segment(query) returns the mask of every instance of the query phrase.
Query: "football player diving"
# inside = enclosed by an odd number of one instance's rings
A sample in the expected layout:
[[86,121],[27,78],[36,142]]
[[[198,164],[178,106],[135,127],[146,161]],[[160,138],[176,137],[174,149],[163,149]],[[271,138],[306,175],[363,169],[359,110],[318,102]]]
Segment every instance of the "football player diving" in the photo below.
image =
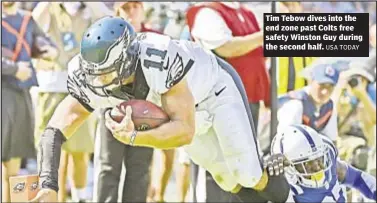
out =
[[290,185],[292,195],[288,202],[294,202],[298,203],[309,202],[331,202],[346,203],[346,192],[341,184],[359,190],[365,197],[376,201],[376,181],[375,177],[367,173],[357,169],[338,158],[338,153],[336,148],[332,141],[327,137],[318,133],[313,129],[304,125],[291,125],[278,132],[273,141],[271,148],[271,154],[284,154],[286,161],[284,172]]
[[109,115],[110,110],[106,112],[107,127],[111,130],[116,139],[127,145],[167,149],[183,146],[194,162],[209,171],[222,189],[235,193],[240,200],[246,202],[286,202],[289,192],[289,185],[283,174],[276,176],[270,176],[265,167],[279,170],[278,166],[283,164],[282,156],[274,156],[264,165],[261,160],[251,115],[244,88],[239,77],[230,65],[194,43],[187,41],[173,40],[166,36],[153,33],[141,33],[137,35],[130,24],[121,18],[108,16],[100,19],[90,26],[81,40],[81,52],[68,63],[68,88],[70,95],[59,104],[41,138],[39,148],[39,173],[41,190],[32,201],[37,202],[41,201],[50,202],[56,201],[56,191],[58,191],[58,171],[61,146],[94,110],[111,108],[123,102],[133,99],[143,99],[162,107],[169,116],[170,121],[156,128],[144,131],[137,131],[131,119],[132,108],[127,106],[125,117],[121,123],[114,122]]

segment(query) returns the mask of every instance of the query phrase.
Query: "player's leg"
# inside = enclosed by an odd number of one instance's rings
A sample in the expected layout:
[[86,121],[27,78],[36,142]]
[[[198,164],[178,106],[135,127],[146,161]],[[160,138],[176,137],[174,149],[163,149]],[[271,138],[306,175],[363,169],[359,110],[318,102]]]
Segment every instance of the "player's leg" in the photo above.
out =
[[21,158],[13,158],[6,162],[2,162],[2,202],[10,202],[10,191],[11,189],[9,185],[9,177],[15,176],[18,175],[19,170],[21,165]]
[[[216,97],[214,102],[209,111],[214,115],[213,120],[213,127],[215,131],[227,165],[230,171],[240,185],[248,189],[242,189],[238,194],[242,201],[255,201],[252,199],[256,196],[251,188],[257,184],[262,176],[263,170],[259,147],[249,106],[245,91],[243,87],[241,79],[230,65],[220,61],[220,65],[224,70],[220,76],[221,80],[214,86],[214,92],[212,97]],[[269,200],[281,201],[283,202],[287,199],[289,192],[289,186],[284,176],[283,175],[276,177],[270,177],[267,185],[264,191],[257,193]],[[215,92],[226,87],[220,94]],[[250,194],[252,195],[243,195],[243,193]],[[277,190],[281,191],[277,195]]]
[[178,166],[178,169],[176,175],[178,190],[178,202],[185,202],[187,194],[189,189],[190,183],[190,164],[183,163]]
[[155,192],[155,188],[153,179],[154,167],[155,167],[154,160],[155,155],[156,151],[156,149],[155,149],[152,156],[152,160],[149,168],[149,173],[150,179],[148,187],[147,198],[146,202],[155,202],[154,200]]
[[214,94],[222,88],[227,87],[221,93],[217,95],[213,104],[210,109],[213,116],[213,127],[219,142],[220,147],[224,156],[227,165],[230,171],[237,181],[242,186],[251,188],[258,182],[262,175],[263,168],[253,127],[251,114],[248,114],[248,103],[244,103],[239,92],[230,75],[223,73],[222,77],[222,82],[216,85],[214,89]]
[[184,150],[182,147],[177,149],[178,155],[178,161],[179,163],[178,168],[176,171],[176,175],[178,194],[178,202],[185,202],[185,201],[190,184],[190,175],[191,161],[188,155]]
[[116,140],[112,135],[105,125],[105,118],[103,112],[101,112],[101,116],[98,123],[95,141],[94,161],[95,177],[94,183],[93,202],[118,202],[118,190],[122,168],[122,164],[125,153],[125,145]]
[[87,153],[83,152],[71,152],[70,155],[70,160],[68,165],[69,169],[69,178],[72,186],[71,187],[72,200],[77,202],[85,199],[85,193],[87,181],[87,173],[89,161],[89,156]]
[[191,166],[190,168],[191,172],[190,176],[192,188],[192,195],[193,193],[192,197],[193,197],[192,201],[196,203],[197,201],[197,192],[198,180],[199,170],[199,166],[194,163],[191,160]]
[[161,169],[157,170],[158,172],[153,174],[157,176],[157,183],[155,187],[155,193],[154,200],[158,202],[163,202],[164,200],[164,196],[167,185],[172,172],[174,159],[175,154],[175,150],[173,149],[169,149],[171,150],[159,150],[161,153]]
[[148,187],[150,180],[150,176],[149,169],[150,165],[153,155],[153,148],[141,147],[126,146],[126,150],[124,160],[126,171],[126,175],[123,189],[122,202],[145,202],[147,197]]
[[62,150],[61,155],[59,169],[59,173],[58,182],[59,186],[58,197],[58,202],[64,202],[66,201],[67,193],[66,186],[67,180],[68,166],[69,158],[69,154],[64,150]]

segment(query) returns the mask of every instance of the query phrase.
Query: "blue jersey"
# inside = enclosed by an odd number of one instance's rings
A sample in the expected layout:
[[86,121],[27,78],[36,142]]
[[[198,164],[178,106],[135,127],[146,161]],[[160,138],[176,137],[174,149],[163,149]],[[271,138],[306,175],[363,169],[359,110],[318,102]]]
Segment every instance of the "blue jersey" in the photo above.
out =
[[345,203],[346,199],[346,192],[343,187],[342,188],[338,180],[337,169],[337,159],[338,153],[336,148],[329,138],[323,137],[324,142],[329,146],[330,152],[330,156],[332,163],[332,165],[330,169],[326,171],[325,175],[325,183],[323,187],[319,188],[311,188],[296,184],[291,184],[291,190],[293,194],[293,197],[296,203],[311,202],[318,202],[316,203],[325,202],[330,202]]

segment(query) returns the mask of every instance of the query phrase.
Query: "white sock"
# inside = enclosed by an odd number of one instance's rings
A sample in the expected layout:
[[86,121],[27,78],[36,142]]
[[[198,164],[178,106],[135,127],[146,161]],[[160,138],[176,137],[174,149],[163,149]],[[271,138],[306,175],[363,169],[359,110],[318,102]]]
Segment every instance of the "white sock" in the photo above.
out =
[[86,198],[86,188],[77,189],[77,188],[72,187],[71,190],[72,199],[73,201],[77,201],[82,200]]

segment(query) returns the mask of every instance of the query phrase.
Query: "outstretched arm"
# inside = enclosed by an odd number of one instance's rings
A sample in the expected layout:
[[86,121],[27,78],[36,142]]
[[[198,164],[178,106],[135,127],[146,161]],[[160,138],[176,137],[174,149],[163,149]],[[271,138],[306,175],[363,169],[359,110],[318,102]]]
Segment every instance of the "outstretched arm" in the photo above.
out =
[[358,190],[359,191],[365,196],[370,199],[376,200],[376,178],[369,174],[357,169],[346,163],[340,160],[338,160],[336,164],[337,164],[337,169],[338,179],[341,183],[351,187]]
[[40,183],[42,188],[46,188],[58,191],[58,172],[60,159],[61,147],[65,140],[69,138],[76,130],[86,119],[90,114],[76,99],[69,95],[68,95],[57,107],[45,130],[41,136],[41,139],[39,145],[39,169]]
[[87,118],[91,113],[76,99],[70,95],[68,95],[58,106],[56,109],[47,126],[59,129],[64,135],[68,139],[76,130]]

